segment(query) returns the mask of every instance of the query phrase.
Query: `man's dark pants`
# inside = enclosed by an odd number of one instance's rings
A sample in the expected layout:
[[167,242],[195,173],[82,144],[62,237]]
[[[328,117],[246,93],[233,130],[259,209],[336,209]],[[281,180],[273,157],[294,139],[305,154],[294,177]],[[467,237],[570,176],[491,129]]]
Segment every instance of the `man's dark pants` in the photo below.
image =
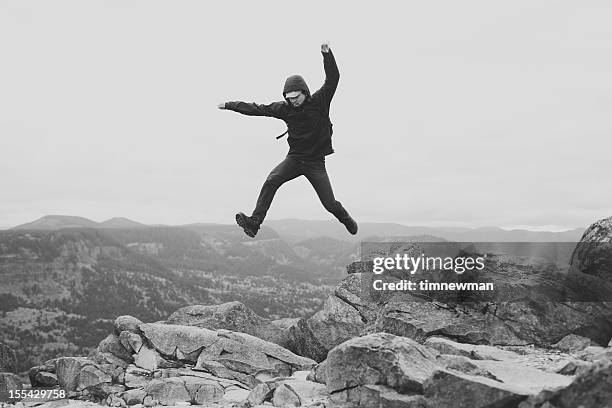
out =
[[325,159],[309,160],[298,159],[288,155],[283,161],[272,170],[262,187],[255,209],[252,215],[261,223],[264,219],[276,192],[281,185],[299,176],[304,175],[314,188],[321,202],[327,211],[331,213],[341,222],[347,219],[349,215],[340,202],[335,199],[331,185],[325,166]]

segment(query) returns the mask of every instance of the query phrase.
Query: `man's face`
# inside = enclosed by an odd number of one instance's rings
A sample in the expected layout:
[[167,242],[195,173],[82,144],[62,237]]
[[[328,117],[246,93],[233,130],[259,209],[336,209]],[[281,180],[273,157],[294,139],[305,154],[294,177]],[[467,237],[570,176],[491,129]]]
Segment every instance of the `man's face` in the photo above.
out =
[[304,102],[306,98],[306,95],[301,91],[291,91],[293,92],[288,92],[285,96],[288,101],[295,107],[300,107]]

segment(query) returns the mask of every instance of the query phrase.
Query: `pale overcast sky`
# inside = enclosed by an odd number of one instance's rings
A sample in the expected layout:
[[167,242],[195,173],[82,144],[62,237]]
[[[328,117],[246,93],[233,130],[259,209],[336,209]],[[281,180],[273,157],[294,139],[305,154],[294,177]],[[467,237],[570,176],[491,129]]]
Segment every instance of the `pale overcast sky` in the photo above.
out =
[[[280,99],[285,77],[302,73],[313,92],[324,80],[320,43],[329,40],[342,76],[332,104],[334,154],[326,161],[336,196],[358,221],[386,221],[413,225],[480,226],[582,227],[612,214],[612,159],[612,3],[605,1],[436,1],[422,2],[152,1],[0,1],[0,227],[14,226],[48,214],[80,215],[99,221],[118,215],[147,223],[233,222],[235,211],[252,212],[262,181],[287,152],[287,143],[274,138],[286,129],[281,120],[245,116],[215,108],[219,102],[231,100],[266,103]],[[270,218],[331,219],[304,177],[282,186],[268,214]]]

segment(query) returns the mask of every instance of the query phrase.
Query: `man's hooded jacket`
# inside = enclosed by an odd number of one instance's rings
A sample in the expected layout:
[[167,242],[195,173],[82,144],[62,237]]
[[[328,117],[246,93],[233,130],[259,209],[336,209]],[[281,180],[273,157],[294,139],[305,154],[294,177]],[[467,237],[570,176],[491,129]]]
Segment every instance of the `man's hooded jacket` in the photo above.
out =
[[339,72],[331,49],[328,53],[322,52],[326,78],[322,87],[311,96],[306,82],[301,76],[295,75],[287,78],[283,90],[283,98],[288,92],[300,90],[306,94],[306,99],[302,105],[296,108],[286,100],[265,105],[261,104],[236,101],[225,103],[225,108],[250,116],[263,116],[274,117],[282,120],[287,124],[289,149],[288,155],[296,158],[308,160],[316,160],[333,153],[331,140],[332,126],[329,116],[330,105],[339,80]]

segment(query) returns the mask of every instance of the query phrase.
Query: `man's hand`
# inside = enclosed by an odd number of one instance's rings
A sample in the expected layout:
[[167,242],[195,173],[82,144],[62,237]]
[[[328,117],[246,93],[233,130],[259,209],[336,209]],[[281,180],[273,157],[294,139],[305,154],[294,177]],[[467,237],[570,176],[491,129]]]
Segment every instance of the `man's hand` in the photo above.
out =
[[226,105],[225,107],[226,103],[224,102],[219,104],[218,103],[218,108],[223,110],[226,109]]
[[329,44],[330,43],[326,42],[321,45],[321,51],[325,53],[328,53],[330,51]]

